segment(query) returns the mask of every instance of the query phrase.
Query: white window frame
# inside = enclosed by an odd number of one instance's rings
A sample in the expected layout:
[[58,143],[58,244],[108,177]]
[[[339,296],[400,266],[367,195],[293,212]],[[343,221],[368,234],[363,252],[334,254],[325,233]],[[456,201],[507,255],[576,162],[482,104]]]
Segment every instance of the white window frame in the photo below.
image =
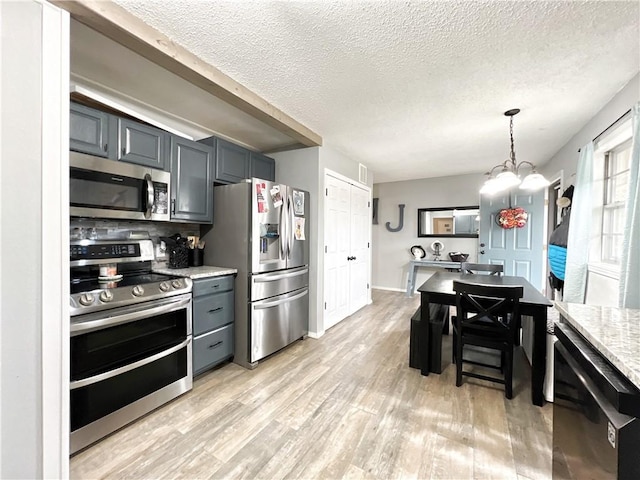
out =
[[599,138],[594,147],[594,172],[592,196],[593,201],[592,218],[593,231],[590,241],[588,271],[617,280],[620,275],[620,264],[602,261],[602,247],[604,200],[606,158],[609,152],[619,147],[632,138],[632,117],[628,115],[618,121],[617,124]]

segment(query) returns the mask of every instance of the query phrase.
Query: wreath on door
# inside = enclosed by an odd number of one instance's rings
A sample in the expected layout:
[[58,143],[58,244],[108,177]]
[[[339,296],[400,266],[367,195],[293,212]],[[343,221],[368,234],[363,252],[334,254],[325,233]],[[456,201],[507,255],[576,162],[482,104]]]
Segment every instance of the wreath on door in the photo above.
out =
[[519,228],[523,228],[526,224],[528,219],[528,213],[521,207],[516,207],[514,208],[508,208],[500,210],[497,217],[497,221],[499,226],[505,229]]

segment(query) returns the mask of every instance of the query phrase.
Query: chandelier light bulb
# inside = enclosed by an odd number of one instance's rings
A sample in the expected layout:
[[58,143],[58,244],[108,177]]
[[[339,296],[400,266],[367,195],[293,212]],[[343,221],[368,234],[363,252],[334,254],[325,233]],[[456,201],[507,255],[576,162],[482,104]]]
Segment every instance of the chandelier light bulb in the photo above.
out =
[[525,177],[520,185],[520,189],[531,191],[535,191],[546,187],[550,185],[550,182],[542,175],[534,171]]

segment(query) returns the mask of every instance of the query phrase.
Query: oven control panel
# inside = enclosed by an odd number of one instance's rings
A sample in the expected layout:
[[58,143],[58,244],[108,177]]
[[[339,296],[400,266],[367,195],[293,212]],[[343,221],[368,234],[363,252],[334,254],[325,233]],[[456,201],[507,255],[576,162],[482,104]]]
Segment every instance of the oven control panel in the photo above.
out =
[[70,261],[86,259],[106,259],[123,258],[140,257],[140,246],[137,244],[119,244],[97,245],[70,245]]
[[84,240],[74,241],[70,243],[70,265],[74,266],[95,265],[103,263],[116,263],[136,261],[147,261],[155,259],[154,252],[153,243],[150,239],[125,241],[123,240],[114,241],[96,240]]

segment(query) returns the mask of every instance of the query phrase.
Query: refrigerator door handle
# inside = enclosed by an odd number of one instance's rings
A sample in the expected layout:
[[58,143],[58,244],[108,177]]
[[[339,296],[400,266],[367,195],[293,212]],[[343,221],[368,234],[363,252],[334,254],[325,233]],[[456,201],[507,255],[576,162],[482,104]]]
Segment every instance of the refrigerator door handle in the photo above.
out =
[[294,207],[293,202],[291,194],[288,198],[289,227],[288,236],[288,247],[287,258],[290,258],[294,240],[295,229]]
[[308,289],[305,289],[304,291],[296,295],[282,299],[273,301],[265,302],[267,301],[262,301],[259,303],[254,303],[253,306],[254,309],[264,309],[271,308],[275,306],[290,302],[308,295]]
[[306,268],[304,269],[289,273],[275,275],[263,276],[254,278],[254,283],[264,283],[283,279],[292,278],[298,276],[303,275],[308,273],[308,269]]
[[279,245],[280,259],[284,260],[286,257],[286,242],[287,234],[286,221],[285,216],[286,202],[280,206],[279,225],[279,240],[278,238]]

